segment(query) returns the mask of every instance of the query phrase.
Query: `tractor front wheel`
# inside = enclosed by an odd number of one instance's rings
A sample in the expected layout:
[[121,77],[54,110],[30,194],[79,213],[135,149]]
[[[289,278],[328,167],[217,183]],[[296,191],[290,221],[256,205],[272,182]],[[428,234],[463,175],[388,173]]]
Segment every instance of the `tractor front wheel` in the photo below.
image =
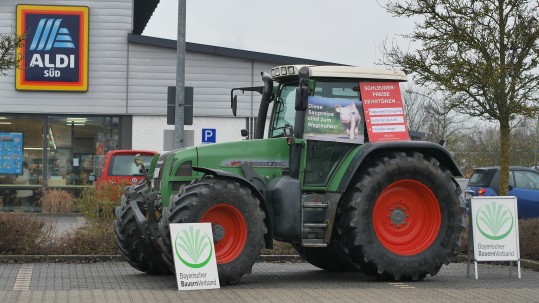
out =
[[172,250],[173,242],[170,237],[170,223],[189,223],[208,222],[212,224],[215,252],[218,268],[220,284],[225,285],[238,283],[242,276],[251,272],[252,266],[259,256],[263,245],[264,236],[267,231],[264,222],[265,214],[261,209],[259,200],[250,189],[236,182],[230,180],[207,178],[185,187],[181,193],[172,197],[169,207],[164,209],[163,216],[159,226],[161,237],[159,241],[160,245],[163,249],[163,257],[174,271],[174,266]]
[[[146,273],[159,275],[164,274],[172,274],[168,266],[162,258],[162,254],[156,242],[148,244],[144,241],[143,236],[137,224],[135,216],[135,211],[141,211],[137,206],[135,210],[123,195],[121,205],[117,207],[115,212],[116,218],[113,224],[115,234],[114,238],[121,255],[130,265],[136,269]],[[145,216],[144,212],[142,215]]]

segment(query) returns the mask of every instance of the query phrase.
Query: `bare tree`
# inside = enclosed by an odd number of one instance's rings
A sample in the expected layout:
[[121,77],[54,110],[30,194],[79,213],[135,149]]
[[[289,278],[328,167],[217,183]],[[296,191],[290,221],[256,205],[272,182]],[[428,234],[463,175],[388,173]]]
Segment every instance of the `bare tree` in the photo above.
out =
[[0,73],[5,76],[10,69],[19,67],[22,60],[23,59],[21,55],[17,50],[23,46],[24,41],[25,37],[21,35],[8,34],[0,34]]
[[403,105],[406,117],[407,124],[410,131],[426,132],[426,122],[427,116],[426,107],[430,100],[423,94],[421,89],[411,85],[407,85],[403,87]]
[[425,140],[438,143],[443,142],[449,143],[457,139],[466,128],[464,118],[452,109],[451,104],[448,99],[441,96],[436,96],[428,93],[426,89],[422,89],[417,87],[412,87],[405,90],[404,95],[404,106],[406,113],[407,122],[410,130],[417,130],[426,133]]
[[539,2],[526,0],[412,0],[402,1],[392,0],[386,5],[386,9],[395,16],[423,18],[416,25],[414,32],[406,36],[422,45],[412,53],[403,51],[397,47],[384,47],[385,63],[400,67],[414,73],[415,82],[420,85],[431,84],[451,97],[449,106],[474,117],[479,117],[499,123],[501,145],[500,162],[501,166],[500,187],[500,195],[507,195],[510,157],[510,141],[511,121],[518,115],[533,117],[539,110],[539,74],[537,70],[539,59]]

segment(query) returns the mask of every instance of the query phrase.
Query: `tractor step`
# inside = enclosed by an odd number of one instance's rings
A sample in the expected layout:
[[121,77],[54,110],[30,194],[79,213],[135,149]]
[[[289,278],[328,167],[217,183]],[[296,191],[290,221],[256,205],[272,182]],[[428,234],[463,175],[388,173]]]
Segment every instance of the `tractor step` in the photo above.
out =
[[304,223],[303,226],[309,228],[326,228],[328,226],[327,223]]
[[327,244],[323,242],[323,239],[302,239],[302,246],[307,247],[321,247],[319,248],[327,247]]
[[334,218],[337,204],[341,194],[329,193],[322,194],[316,193],[302,194],[302,210],[301,219],[302,223],[301,227],[302,239],[302,246],[307,247],[327,247],[327,243],[329,243],[332,231],[333,220]]
[[313,202],[304,202],[303,205],[304,208],[327,208],[328,206],[328,204],[327,203]]

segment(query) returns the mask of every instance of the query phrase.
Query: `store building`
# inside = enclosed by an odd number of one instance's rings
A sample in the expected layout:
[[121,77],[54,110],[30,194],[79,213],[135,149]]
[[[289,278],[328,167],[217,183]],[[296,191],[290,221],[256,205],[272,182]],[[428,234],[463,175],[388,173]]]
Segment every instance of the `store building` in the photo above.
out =
[[[167,98],[167,86],[175,86],[176,68],[176,41],[147,37],[140,35],[160,0],[103,0],[81,1],[31,0],[27,1],[3,0],[0,4],[0,33],[11,33],[15,31],[26,34],[24,68],[11,71],[5,76],[0,76],[0,195],[4,207],[39,211],[39,195],[45,188],[59,188],[77,192],[90,184],[87,177],[93,171],[100,156],[112,149],[145,149],[163,151],[164,130],[175,128],[166,124]],[[188,43],[185,59],[186,71],[186,85],[194,88],[193,125],[185,127],[194,131],[194,144],[201,144],[201,128],[215,128],[218,142],[241,140],[240,129],[247,128],[250,117],[256,116],[259,97],[248,93],[238,99],[238,117],[233,117],[230,108],[230,88],[261,85],[260,72],[282,64],[329,64],[324,62],[200,44]]]

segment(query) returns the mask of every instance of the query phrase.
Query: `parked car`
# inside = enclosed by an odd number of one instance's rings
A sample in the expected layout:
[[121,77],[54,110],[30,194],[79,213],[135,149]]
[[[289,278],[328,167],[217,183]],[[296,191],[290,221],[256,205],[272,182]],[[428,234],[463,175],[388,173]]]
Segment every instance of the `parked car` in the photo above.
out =
[[[527,167],[511,166],[509,174],[509,190],[508,195],[517,197],[517,205],[519,218],[530,218],[539,217],[539,171]],[[484,167],[474,169],[473,173],[469,181],[465,191],[465,199],[469,202],[472,196],[495,196],[499,195],[500,183],[500,166],[494,167]]]
[[96,168],[96,174],[90,178],[91,181],[96,181],[96,185],[98,188],[100,184],[104,182],[114,182],[116,183],[124,180],[130,183],[137,183],[143,178],[143,174],[140,170],[140,168],[135,165],[134,160],[135,155],[140,154],[140,155],[144,162],[145,167],[149,167],[152,157],[158,152],[145,150],[113,150],[108,152],[98,160],[98,164]]

